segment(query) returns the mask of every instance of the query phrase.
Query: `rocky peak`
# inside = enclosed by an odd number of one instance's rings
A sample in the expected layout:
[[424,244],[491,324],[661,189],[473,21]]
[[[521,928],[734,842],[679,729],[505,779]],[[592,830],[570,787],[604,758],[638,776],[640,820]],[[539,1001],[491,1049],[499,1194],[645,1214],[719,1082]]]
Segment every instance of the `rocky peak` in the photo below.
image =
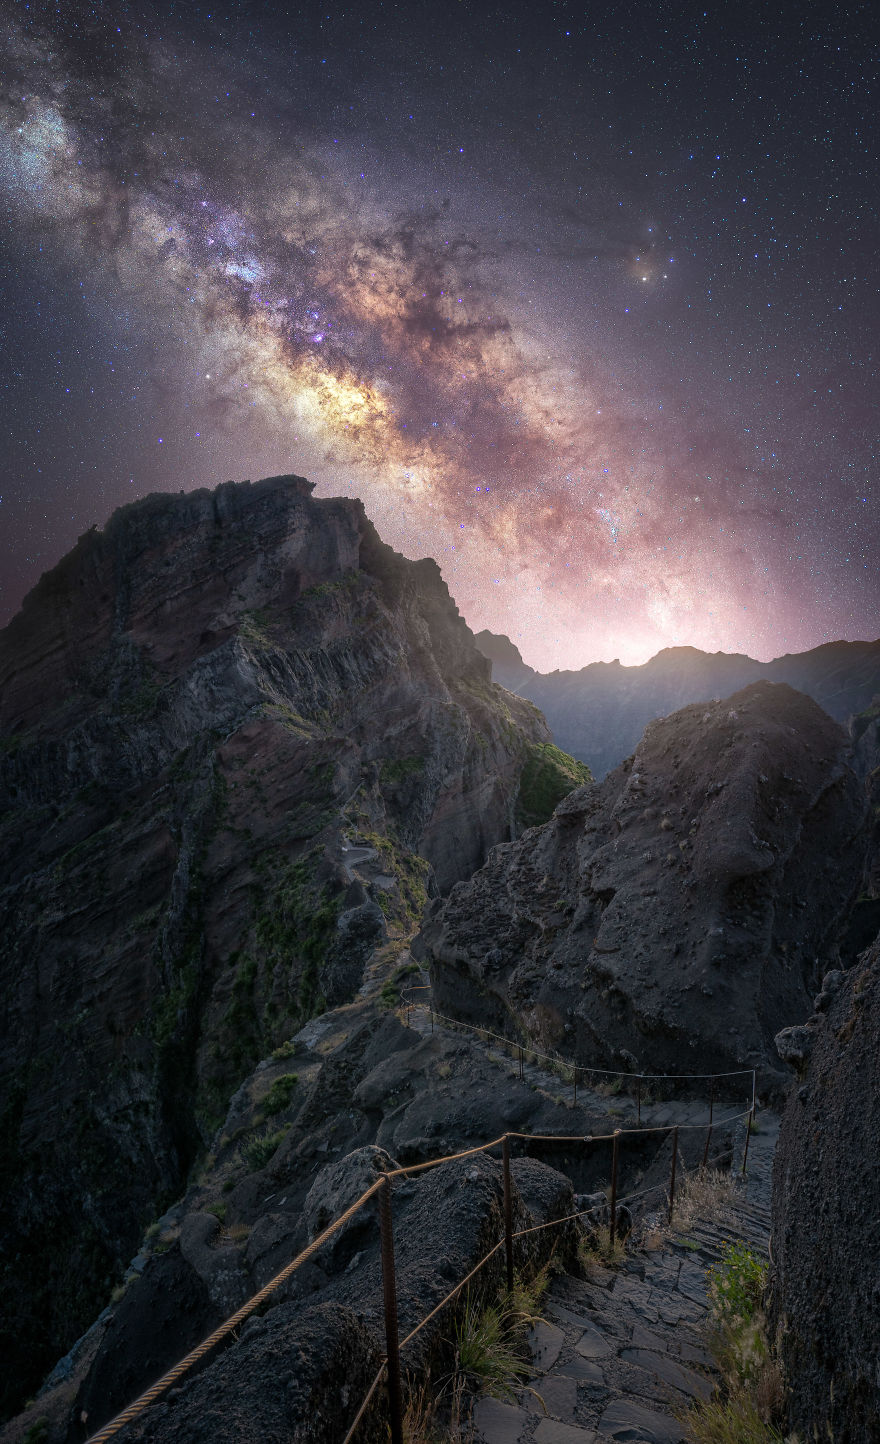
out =
[[[0,1102],[3,1124],[4,1292],[19,1301],[8,1377],[28,1383],[51,1354],[61,1352],[100,1303],[147,1214],[175,1193],[248,1068],[311,1015],[357,991],[367,959],[386,936],[411,932],[430,890],[446,890],[482,862],[490,846],[517,833],[523,798],[546,814],[577,775],[554,748],[537,709],[491,685],[488,668],[432,561],[407,561],[382,543],[357,500],[317,500],[302,477],[278,477],[187,494],[152,496],[121,509],[42,579],[0,637],[0,975],[6,1006],[0,1049]],[[47,1242],[61,1235],[70,1242],[62,1257]]]

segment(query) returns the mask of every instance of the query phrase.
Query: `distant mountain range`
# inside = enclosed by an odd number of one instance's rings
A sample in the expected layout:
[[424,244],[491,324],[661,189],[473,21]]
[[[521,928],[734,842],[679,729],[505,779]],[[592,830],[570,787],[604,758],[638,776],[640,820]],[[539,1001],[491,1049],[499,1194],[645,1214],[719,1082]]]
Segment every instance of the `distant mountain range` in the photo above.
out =
[[757,680],[786,683],[816,700],[833,717],[844,724],[866,708],[880,691],[880,641],[832,642],[802,653],[787,654],[765,664],[741,654],[707,653],[691,647],[665,648],[642,666],[622,666],[619,661],[593,663],[579,670],[542,674],[528,667],[510,638],[484,630],[475,636],[478,647],[492,663],[492,679],[513,692],[534,702],[546,716],[558,746],[589,765],[596,778],[601,778],[634,750],[648,722],[694,702],[723,698]]

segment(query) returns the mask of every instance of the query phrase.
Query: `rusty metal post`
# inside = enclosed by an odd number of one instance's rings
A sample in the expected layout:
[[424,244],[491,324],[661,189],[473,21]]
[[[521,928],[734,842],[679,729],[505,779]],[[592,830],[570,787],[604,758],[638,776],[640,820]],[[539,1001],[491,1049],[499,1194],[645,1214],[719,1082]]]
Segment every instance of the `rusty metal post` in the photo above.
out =
[[714,1082],[710,1086],[710,1100],[709,1121],[708,1125],[702,1166],[705,1168],[708,1160],[709,1149],[712,1132],[714,1103]]
[[612,1250],[615,1244],[616,1230],[617,1185],[618,1173],[619,1138],[620,1129],[614,1129],[613,1140],[611,1185],[609,1241]]
[[673,1129],[673,1140],[669,1200],[669,1207],[668,1218],[671,1226],[673,1217],[675,1194],[676,1171],[678,1147],[678,1128]]
[[640,1125],[641,1119],[641,1075],[637,1079],[637,1120]]
[[391,1206],[391,1181],[385,1178],[377,1196],[380,1231],[387,1365],[389,1415],[391,1444],[403,1444],[402,1409],[402,1396],[394,1252]]
[[746,1135],[742,1165],[742,1173],[743,1179],[746,1175],[746,1170],[749,1147],[750,1136],[751,1134],[754,1116],[754,1102],[753,1102],[746,1120]]
[[503,1184],[503,1195],[506,1267],[507,1285],[508,1292],[512,1294],[514,1278],[513,1268],[512,1213],[512,1201],[510,1167],[510,1151],[509,1136],[505,1133],[502,1142]]

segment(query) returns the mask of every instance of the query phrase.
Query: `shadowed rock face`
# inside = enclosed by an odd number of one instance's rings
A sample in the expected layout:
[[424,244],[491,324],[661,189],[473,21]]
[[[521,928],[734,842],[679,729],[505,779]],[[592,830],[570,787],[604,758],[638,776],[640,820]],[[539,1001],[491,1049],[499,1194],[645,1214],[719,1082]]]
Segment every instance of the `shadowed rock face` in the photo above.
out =
[[0,1054],[1,1188],[6,1245],[0,1265],[8,1329],[2,1345],[12,1390],[26,1390],[103,1303],[143,1224],[179,1187],[197,1147],[223,1117],[228,1096],[254,1062],[312,1013],[350,996],[389,920],[411,925],[422,909],[431,865],[442,890],[480,864],[489,846],[514,834],[520,776],[550,738],[536,709],[496,688],[432,561],[408,562],[384,546],[354,500],[315,501],[306,480],[283,477],[176,496],[153,496],[118,512],[42,579],[0,638],[0,980],[4,1007]]
[[800,1082],[793,1087],[781,1127],[774,1169],[772,1323],[780,1327],[781,1354],[790,1391],[791,1427],[801,1439],[826,1438],[848,1444],[880,1439],[880,1380],[876,1340],[880,1337],[880,1239],[876,1221],[880,1190],[880,942],[876,942],[851,970],[827,979],[811,1020],[801,1031]]
[[430,908],[418,943],[430,961],[437,1008],[524,1034],[585,1063],[678,1073],[755,1067],[780,1076],[772,1039],[780,1027],[806,1017],[820,976],[835,960],[838,933],[860,879],[865,842],[865,804],[861,785],[847,765],[847,736],[813,701],[787,687],[758,682],[719,704],[692,706],[650,726],[636,752],[601,784],[576,790],[558,806],[551,821],[494,850],[483,869]]

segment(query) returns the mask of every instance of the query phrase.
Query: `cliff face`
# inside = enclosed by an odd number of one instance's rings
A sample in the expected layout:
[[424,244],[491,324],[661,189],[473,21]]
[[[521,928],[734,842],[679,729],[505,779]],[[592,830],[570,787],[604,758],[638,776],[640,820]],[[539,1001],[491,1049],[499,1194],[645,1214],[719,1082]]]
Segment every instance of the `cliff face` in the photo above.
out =
[[809,699],[788,687],[759,683],[710,706],[692,706],[650,726],[635,754],[599,785],[579,789],[561,802],[550,822],[493,851],[484,868],[430,908],[419,942],[431,964],[437,1007],[531,1037],[585,1063],[645,1071],[704,1072],[755,1066],[779,1078],[773,1035],[782,1025],[805,1018],[822,971],[836,960],[838,934],[859,883],[865,846],[865,803],[860,783],[847,764],[847,735]]
[[666,648],[641,666],[622,666],[619,662],[591,664],[583,669],[542,674],[526,666],[517,649],[506,637],[480,632],[476,642],[492,664],[494,681],[535,702],[542,710],[560,747],[586,762],[600,779],[633,750],[648,723],[694,702],[724,697],[759,679],[791,686],[814,698],[832,718],[844,723],[867,706],[880,686],[880,642],[833,642],[800,654],[789,654],[764,664],[741,654],[705,653],[690,647]]
[[[877,1340],[880,1335],[880,1241],[877,1228],[877,1203],[880,1196],[880,942],[876,942],[850,971],[827,977],[808,1025],[796,1030],[801,1077],[788,1102],[777,1145],[773,1200],[773,1322],[780,1327],[781,1353],[790,1392],[791,1425],[801,1439],[826,1438],[845,1444],[880,1439],[880,1377],[877,1365]],[[791,1052],[791,1034],[780,1039],[784,1054]]]
[[6,1379],[24,1392],[96,1312],[147,1220],[179,1189],[197,1148],[223,1118],[229,1094],[256,1060],[322,1007],[349,997],[360,984],[365,960],[390,926],[412,927],[433,877],[444,890],[481,863],[488,847],[515,834],[521,778],[547,759],[549,735],[535,707],[498,691],[433,562],[407,562],[382,544],[356,501],[315,501],[304,479],[285,477],[177,496],[155,496],[123,509],[44,577],[0,638],[0,926],[3,1248]]

